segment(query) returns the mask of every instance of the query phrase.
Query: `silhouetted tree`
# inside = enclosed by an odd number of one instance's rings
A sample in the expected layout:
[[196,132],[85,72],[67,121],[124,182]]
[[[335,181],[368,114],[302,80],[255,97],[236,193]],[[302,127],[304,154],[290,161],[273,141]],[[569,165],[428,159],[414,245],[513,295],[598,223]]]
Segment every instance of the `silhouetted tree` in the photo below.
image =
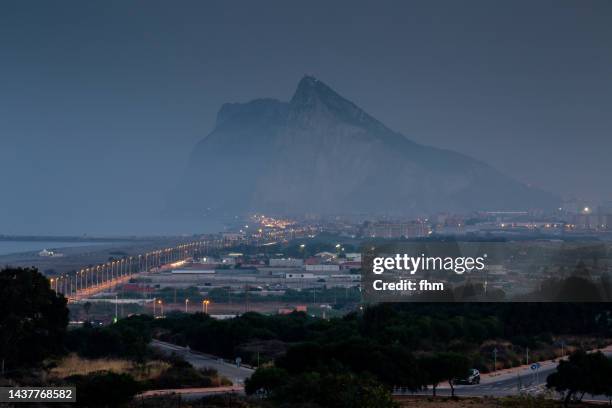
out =
[[547,388],[553,388],[559,392],[564,394],[563,402],[566,407],[572,399],[576,398],[580,400],[585,393],[596,395],[608,395],[612,394],[612,362],[601,352],[587,354],[585,351],[578,351],[570,355],[568,361],[560,361],[557,371],[551,374],[547,378]]
[[289,377],[287,372],[283,369],[276,367],[263,367],[256,370],[251,377],[245,381],[245,392],[249,395],[260,392],[265,396],[270,396],[273,391],[286,384]]
[[451,391],[451,395],[454,396],[454,384],[453,380],[458,377],[462,377],[466,375],[470,367],[470,360],[465,356],[461,354],[452,352],[442,352],[431,355],[422,357],[419,361],[419,367],[424,375],[425,383],[432,384],[433,394],[435,397],[437,387],[441,381],[448,381]]
[[68,320],[68,310],[66,306],[66,299],[51,289],[48,279],[33,268],[6,268],[0,272],[0,363],[3,370],[13,370],[17,368],[24,368],[38,365],[44,359],[53,354],[61,351]]

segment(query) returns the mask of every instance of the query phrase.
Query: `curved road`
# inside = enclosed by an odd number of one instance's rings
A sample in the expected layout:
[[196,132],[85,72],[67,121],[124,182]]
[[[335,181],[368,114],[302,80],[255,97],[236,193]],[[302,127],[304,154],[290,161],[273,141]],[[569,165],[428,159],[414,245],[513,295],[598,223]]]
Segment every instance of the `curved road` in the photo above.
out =
[[[529,366],[523,366],[512,369],[501,370],[496,373],[485,374],[481,375],[481,383],[476,385],[455,385],[455,396],[491,396],[496,397],[525,394],[539,394],[546,391],[546,378],[557,369],[558,361],[549,360],[540,362],[540,368],[536,370],[532,370]],[[448,396],[452,393],[447,383],[441,383],[437,389],[437,395],[444,396]],[[612,357],[612,347],[610,346],[600,350],[608,357]],[[592,400],[599,400],[608,401],[608,398],[604,396],[593,396]],[[415,393],[414,395],[432,395],[432,390],[430,389],[426,392]],[[413,395],[409,392],[396,392],[395,395]]]
[[244,366],[239,367],[235,364],[231,364],[218,357],[194,351],[188,348],[157,340],[152,340],[151,346],[165,353],[170,354],[174,353],[180,356],[190,363],[196,368],[211,368],[216,369],[219,374],[229,379],[236,385],[244,384],[245,379],[249,378],[255,370]]

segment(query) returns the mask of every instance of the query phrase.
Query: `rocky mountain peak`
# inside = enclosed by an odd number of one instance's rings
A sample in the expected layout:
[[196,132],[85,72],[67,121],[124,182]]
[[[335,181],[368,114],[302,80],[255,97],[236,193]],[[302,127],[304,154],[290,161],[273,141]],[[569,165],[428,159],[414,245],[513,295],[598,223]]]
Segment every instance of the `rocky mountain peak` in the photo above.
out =
[[321,122],[325,122],[324,118],[336,120],[344,122],[360,127],[381,130],[388,130],[383,124],[369,115],[355,104],[339,94],[322,81],[312,76],[306,75],[301,79],[293,96],[290,102],[290,120],[304,123],[316,121]]
[[504,175],[485,163],[454,152],[418,144],[389,129],[352,102],[343,97],[317,78],[305,76],[300,81],[290,103],[269,99],[258,99],[250,102],[224,105],[219,113],[215,129],[197,145],[191,156],[189,167],[179,189],[183,196],[174,203],[174,212],[188,214],[201,214],[204,210],[230,214],[252,213],[293,214],[377,214],[404,216],[421,216],[439,212],[465,213],[486,210],[517,210],[555,207],[558,199],[550,194],[528,187]]

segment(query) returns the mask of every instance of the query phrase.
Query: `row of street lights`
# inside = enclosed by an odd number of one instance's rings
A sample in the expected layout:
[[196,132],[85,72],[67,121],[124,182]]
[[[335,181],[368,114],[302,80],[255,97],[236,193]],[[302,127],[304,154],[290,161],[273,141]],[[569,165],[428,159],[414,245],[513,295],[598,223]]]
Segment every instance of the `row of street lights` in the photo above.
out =
[[[160,307],[161,314],[160,315],[162,318],[164,315],[164,303],[162,299],[154,299],[153,304],[153,313],[154,317],[158,316],[156,311],[157,307]],[[204,299],[201,301],[202,309],[202,313],[208,314],[208,305],[212,302],[208,299]],[[185,313],[188,313],[188,309],[190,301],[190,299],[186,298],[184,302],[185,306]]]
[[[201,301],[202,309],[202,313],[208,314],[208,305],[212,302],[208,299],[204,299]],[[185,301],[185,313],[188,313],[188,306],[190,302],[190,299],[186,298]]]
[[50,286],[55,291],[73,299],[83,294],[89,294],[115,285],[121,280],[134,274],[163,266],[194,255],[199,250],[215,244],[215,241],[198,241],[158,250],[135,256],[131,256],[82,269],[73,273],[64,274],[50,279]]
[[[78,299],[80,295],[84,294],[88,295],[113,286],[123,279],[136,273],[148,271],[195,255],[197,251],[202,250],[206,251],[209,247],[216,248],[231,246],[232,242],[225,239],[212,239],[204,241],[198,241],[179,245],[175,247],[167,248],[149,252],[135,256],[131,256],[82,269],[73,273],[67,273],[50,279],[50,285],[53,290],[64,295],[71,300]],[[203,303],[203,309],[207,309],[207,303]],[[304,249],[305,245],[301,244],[299,248]]]

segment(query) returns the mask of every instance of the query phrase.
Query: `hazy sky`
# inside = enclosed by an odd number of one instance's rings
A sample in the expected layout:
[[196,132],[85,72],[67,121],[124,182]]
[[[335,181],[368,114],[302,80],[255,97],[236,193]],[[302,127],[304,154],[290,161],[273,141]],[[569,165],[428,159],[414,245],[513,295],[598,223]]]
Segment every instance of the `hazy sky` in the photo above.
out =
[[158,213],[167,192],[181,175],[192,147],[211,130],[220,104],[267,96],[288,100],[304,73],[315,75],[392,128],[421,143],[453,149],[486,161],[510,175],[563,196],[576,196],[597,200],[612,199],[612,3],[608,1],[366,1],[201,1],[161,2],[153,1],[1,1],[0,10],[0,233],[95,233],[158,232],[157,227],[145,228],[135,220]]

